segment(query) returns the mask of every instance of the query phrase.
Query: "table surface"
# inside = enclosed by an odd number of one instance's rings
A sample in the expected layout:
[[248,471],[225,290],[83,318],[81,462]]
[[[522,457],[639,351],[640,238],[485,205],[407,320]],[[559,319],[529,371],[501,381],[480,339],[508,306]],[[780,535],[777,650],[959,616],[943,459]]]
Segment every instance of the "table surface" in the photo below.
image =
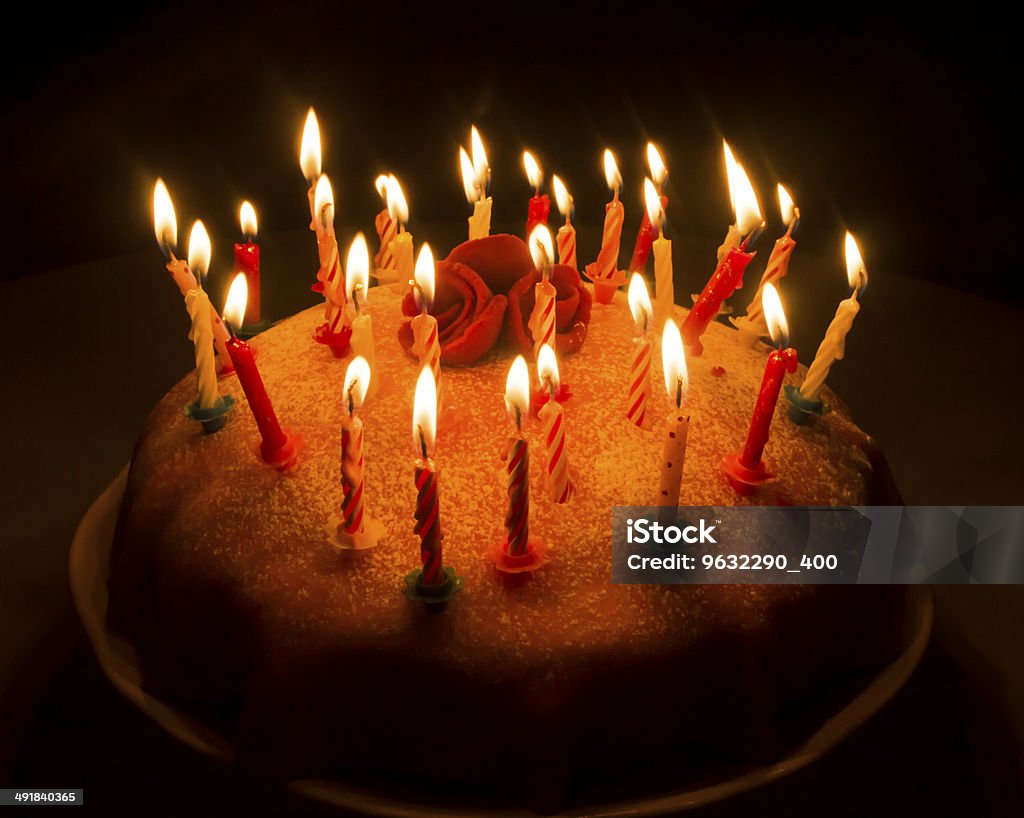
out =
[[[273,785],[199,759],[159,732],[119,697],[98,672],[71,607],[66,575],[67,553],[75,526],[87,507],[129,458],[133,442],[149,410],[192,365],[184,310],[154,251],[0,283],[5,315],[0,331],[8,398],[0,406],[6,448],[0,486],[5,531],[0,556],[0,786],[86,787],[87,804],[136,813],[145,801],[147,814],[328,814],[279,792]],[[787,780],[697,814],[711,816],[745,815],[756,809],[800,815],[836,814],[1024,814],[1024,644],[1018,629],[1024,614],[1024,588],[938,587],[935,636],[919,672],[883,712],[825,760]],[[1021,504],[1024,485],[1015,467],[1024,457],[1024,437],[1015,431],[1024,390],[1019,358],[1024,332],[1022,310],[897,275],[875,275],[843,361],[830,380],[861,426],[881,442],[908,504]],[[273,318],[317,302],[307,289],[316,263],[312,240],[304,230],[263,239],[263,305]],[[796,346],[807,362],[834,310],[836,294],[828,288],[790,285],[825,263],[797,253],[783,292]],[[696,291],[704,281],[677,270],[676,293]],[[683,255],[701,245],[685,235],[676,240]]]

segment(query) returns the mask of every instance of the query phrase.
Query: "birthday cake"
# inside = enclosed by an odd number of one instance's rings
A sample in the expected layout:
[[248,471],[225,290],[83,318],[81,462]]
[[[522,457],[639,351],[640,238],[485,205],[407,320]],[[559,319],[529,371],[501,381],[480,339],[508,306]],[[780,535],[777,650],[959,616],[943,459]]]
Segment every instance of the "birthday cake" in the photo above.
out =
[[[442,309],[442,401],[435,452],[445,562],[461,580],[461,591],[441,607],[404,596],[405,578],[420,566],[420,539],[413,531],[415,442],[412,433],[413,394],[420,368],[408,352],[411,295],[400,285],[372,287],[363,307],[375,326],[374,386],[361,409],[365,459],[364,508],[384,532],[374,549],[346,551],[332,534],[341,502],[339,430],[348,411],[341,391],[346,362],[311,340],[324,319],[321,306],[293,315],[252,340],[263,382],[296,453],[290,470],[272,469],[260,456],[260,436],[236,377],[221,378],[220,389],[238,403],[223,429],[208,435],[181,413],[197,393],[194,374],[182,379],[153,410],[136,445],[115,536],[109,577],[109,625],[137,647],[146,689],[222,733],[237,749],[240,762],[282,778],[326,778],[400,791],[557,808],[710,777],[718,770],[778,759],[900,651],[903,593],[889,587],[612,585],[610,579],[611,508],[656,503],[663,436],[626,420],[626,390],[636,330],[622,290],[607,304],[591,304],[591,286],[561,272],[558,328],[566,449],[575,494],[565,503],[551,502],[541,487],[542,457],[533,458],[529,534],[546,547],[547,564],[526,575],[500,573],[488,553],[506,538],[505,381],[531,307],[517,270],[501,272],[509,254],[484,253],[471,241],[446,262],[460,282]],[[738,344],[735,330],[713,321],[703,335],[704,355],[689,360],[690,433],[679,504],[861,505],[895,500],[874,446],[833,394],[824,390],[833,411],[802,427],[790,422],[780,404],[765,455],[778,479],[754,492],[739,494],[722,471],[723,456],[742,447],[768,349]],[[663,389],[652,390],[648,412],[660,420],[674,408]],[[527,416],[522,434],[541,453],[542,422]],[[461,345],[457,342],[472,330],[488,341]],[[489,292],[474,287],[469,270],[478,274]],[[803,367],[786,379],[799,385]]]

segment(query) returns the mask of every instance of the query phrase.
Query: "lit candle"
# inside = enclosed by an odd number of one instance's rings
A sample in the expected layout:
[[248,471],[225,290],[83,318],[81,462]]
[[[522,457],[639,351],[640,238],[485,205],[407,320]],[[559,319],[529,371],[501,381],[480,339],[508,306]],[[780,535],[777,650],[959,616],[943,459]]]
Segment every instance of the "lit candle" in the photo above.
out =
[[[296,453],[294,444],[280,426],[252,354],[252,350],[247,343],[232,334],[227,346],[242,388],[260,433],[261,437],[260,453],[265,462],[281,470],[287,470],[294,464]],[[246,302],[246,279],[244,274],[237,274],[232,282],[224,309],[225,319],[230,328],[240,326],[244,318]]]
[[368,396],[376,395],[379,379],[376,363],[372,318],[366,308],[367,300],[369,265],[369,256],[368,247],[364,236],[361,232],[356,235],[347,254],[345,276],[347,297],[352,311],[348,312],[351,328],[350,344],[353,354],[365,357],[370,366],[371,376],[368,385]]
[[586,273],[594,283],[595,297],[599,303],[610,304],[623,277],[618,270],[618,262],[621,234],[624,218],[624,210],[619,198],[621,178],[614,155],[608,148],[604,150],[603,161],[606,181],[613,194],[612,201],[607,203],[602,235],[602,244],[597,259],[586,267]]
[[858,298],[867,285],[867,273],[856,240],[848,231],[845,236],[845,251],[848,279],[852,292],[850,297],[840,302],[839,306],[800,388],[801,396],[808,401],[817,401],[833,364],[844,357],[846,338],[860,309]]
[[[177,223],[172,201],[162,179],[158,179],[154,185],[153,206],[154,229],[157,241],[168,261],[166,267],[184,299],[190,291],[201,287],[187,262],[176,258],[174,252],[177,240]],[[219,314],[210,303],[210,318],[212,326],[217,374],[221,376],[231,373],[234,368],[227,350],[228,333]]]
[[[652,224],[645,206],[629,269],[632,272],[643,272],[646,266],[648,256],[653,242],[658,234],[658,229]],[[668,175],[668,170],[657,148],[652,142],[648,142],[646,152],[647,160],[651,178],[655,185],[657,193],[660,197],[662,210],[667,209],[668,199],[663,194],[663,184]]]
[[417,492],[414,532],[420,539],[420,550],[422,569],[418,576],[417,583],[421,590],[437,588],[446,584],[447,579],[443,564],[443,535],[441,530],[437,468],[432,458],[436,431],[436,388],[430,368],[423,366],[418,378],[415,392],[413,416],[413,437],[417,455],[415,466],[415,481]]
[[397,229],[395,222],[391,217],[387,204],[388,175],[379,175],[375,181],[375,186],[384,203],[384,207],[375,218],[375,226],[379,241],[378,250],[374,257],[376,271],[384,271],[382,276],[380,272],[376,273],[377,277],[389,278],[393,277],[394,262],[390,250],[390,244],[395,237]]
[[[325,229],[322,214],[316,200],[316,195],[322,171],[322,162],[321,137],[317,118],[314,109],[310,106],[305,120],[300,144],[299,157],[300,168],[309,186],[307,195],[311,220],[309,226],[316,236],[319,250],[321,235]],[[311,286],[314,292],[323,292],[323,281],[318,272],[317,281]]]
[[768,331],[762,307],[762,290],[767,283],[773,283],[778,290],[778,281],[787,274],[790,259],[796,244],[793,236],[799,223],[800,214],[786,188],[778,183],[777,191],[781,215],[784,223],[787,227],[785,234],[776,240],[757,290],[746,309],[746,314],[734,320],[734,325],[739,329],[738,338],[743,345],[751,348],[758,338],[766,336]]
[[529,549],[529,456],[528,443],[522,433],[522,419],[528,408],[529,396],[529,374],[525,359],[519,354],[510,368],[506,383],[505,402],[507,414],[515,430],[506,445],[508,510],[505,521],[507,537],[505,549],[510,556],[525,555]]
[[316,215],[319,268],[317,274],[317,286],[313,289],[324,294],[325,299],[330,299],[329,293],[334,290],[336,298],[344,299],[344,292],[337,287],[341,282],[340,260],[337,241],[334,230],[334,193],[327,174],[322,174],[316,183],[314,199],[314,207]]
[[472,157],[460,146],[460,162],[464,191],[468,202],[473,205],[473,213],[468,220],[470,240],[488,237],[490,229],[492,200],[487,194],[487,188],[490,177],[490,170],[483,142],[475,126],[471,126],[471,145]]
[[198,406],[202,409],[214,408],[219,399],[215,363],[210,301],[201,284],[202,280],[208,269],[211,257],[211,245],[209,237],[202,222],[197,219],[190,232],[188,250],[188,265],[197,275],[197,285],[186,293],[185,302],[191,321],[189,337],[194,343],[198,390]]
[[[731,206],[734,214],[734,223],[728,227],[726,236],[717,251],[717,261],[721,261],[730,250],[738,246],[747,231],[741,221],[740,211],[737,205],[737,196],[743,184],[748,184],[745,173],[737,162],[727,142],[723,139],[723,148]],[[742,180],[738,177],[743,176]]]
[[389,175],[387,186],[387,201],[389,213],[392,219],[398,226],[396,235],[389,246],[394,262],[394,281],[406,282],[413,278],[414,271],[413,254],[413,236],[405,230],[409,217],[408,205],[401,186],[394,175]]
[[746,252],[747,247],[755,242],[763,227],[757,198],[743,168],[737,164],[735,173],[731,180],[731,189],[735,204],[737,225],[746,236],[739,245],[729,249],[720,260],[700,296],[695,298],[695,304],[682,323],[682,336],[692,355],[702,355],[703,347],[700,339],[709,324],[719,312],[723,304],[742,283],[742,274],[755,254]]
[[560,387],[557,360],[551,345],[543,344],[540,349],[537,358],[538,377],[542,385],[546,385],[551,398],[540,408],[539,417],[543,424],[543,429],[545,448],[544,480],[548,496],[551,501],[560,504],[568,502],[575,492],[575,487],[570,475],[566,441],[563,406],[555,399]]
[[631,277],[628,292],[629,307],[638,331],[634,344],[631,364],[626,415],[630,422],[641,428],[648,429],[647,410],[651,393],[651,344],[647,335],[652,313],[651,306],[645,281],[640,273],[633,273]]
[[674,308],[674,288],[672,254],[672,242],[664,238],[664,212],[661,206],[661,201],[653,182],[648,178],[644,182],[647,216],[652,226],[658,233],[658,237],[653,243],[656,293],[655,300],[654,325],[655,332],[659,331],[664,323],[672,319]]
[[425,242],[419,252],[415,267],[415,280],[414,295],[420,314],[413,317],[410,322],[413,338],[411,350],[418,358],[420,368],[429,367],[440,392],[440,359],[441,350],[439,340],[437,321],[431,313],[435,290],[435,265],[431,249]]
[[239,214],[241,230],[246,243],[234,243],[235,273],[243,272],[246,276],[249,294],[245,317],[245,325],[254,326],[260,323],[260,249],[255,240],[257,233],[257,219],[255,210],[251,202],[245,201],[241,205]]
[[534,227],[529,239],[529,248],[539,277],[534,289],[535,303],[528,324],[536,354],[543,344],[555,345],[556,327],[556,307],[557,291],[549,279],[550,264],[553,257],[553,249],[550,231],[545,224],[539,224]]
[[556,237],[559,263],[577,269],[576,246],[576,232],[571,223],[571,217],[573,210],[573,199],[563,182],[557,175],[553,175],[552,184],[559,212],[565,217],[565,223],[558,231]]
[[774,285],[770,283],[765,286],[763,293],[763,307],[771,338],[776,347],[768,356],[765,371],[743,450],[738,454],[730,454],[724,459],[723,467],[735,489],[745,494],[752,487],[772,478],[762,459],[785,374],[795,372],[797,368],[797,352],[789,344],[788,326],[778,293]]
[[663,525],[674,524],[678,503],[689,428],[689,417],[683,410],[688,384],[688,375],[682,341],[678,327],[674,321],[669,321],[664,325],[662,345],[663,371],[667,395],[674,408],[668,415],[661,467],[658,503],[660,507],[659,520]]
[[542,195],[540,191],[543,180],[543,172],[535,157],[528,151],[524,151],[522,158],[525,171],[529,183],[534,190],[534,194],[529,201],[525,236],[530,237],[535,227],[539,225],[547,225],[550,209],[550,200],[547,194]]
[[341,520],[336,532],[339,540],[349,540],[364,533],[364,483],[363,424],[358,415],[361,408],[371,376],[370,364],[361,356],[356,356],[347,367],[343,384],[342,398],[346,413],[341,424],[341,465],[340,476],[342,487]]

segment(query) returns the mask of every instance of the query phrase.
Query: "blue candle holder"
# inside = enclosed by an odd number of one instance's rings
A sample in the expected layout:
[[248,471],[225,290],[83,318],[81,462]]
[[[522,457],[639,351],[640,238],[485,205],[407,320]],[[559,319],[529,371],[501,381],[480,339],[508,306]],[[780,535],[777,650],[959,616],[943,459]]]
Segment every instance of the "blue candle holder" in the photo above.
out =
[[799,388],[789,385],[784,385],[784,396],[790,404],[788,415],[793,424],[804,425],[810,416],[820,416],[831,411],[831,407],[819,400],[810,400],[803,396]]
[[229,395],[222,395],[212,407],[204,408],[200,407],[198,400],[183,407],[183,414],[190,419],[201,424],[204,433],[209,434],[217,432],[226,424],[227,416],[236,404],[234,398]]

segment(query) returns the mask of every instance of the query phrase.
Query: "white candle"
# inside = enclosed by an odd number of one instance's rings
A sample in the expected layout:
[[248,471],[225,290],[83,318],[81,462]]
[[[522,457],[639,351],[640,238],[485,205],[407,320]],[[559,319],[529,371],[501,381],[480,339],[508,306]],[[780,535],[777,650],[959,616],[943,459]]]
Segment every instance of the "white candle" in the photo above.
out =
[[192,322],[189,337],[194,342],[196,367],[198,382],[198,400],[200,408],[208,409],[214,406],[219,398],[216,373],[210,300],[203,289],[196,288],[188,291],[185,300],[186,307]]
[[663,228],[664,218],[660,195],[651,179],[645,178],[644,185],[645,201],[648,217],[652,225],[659,229],[659,236],[653,243],[656,293],[655,298],[654,327],[656,332],[673,316],[674,306],[674,287],[672,257],[672,243],[664,238]]
[[468,239],[473,240],[489,236],[491,218],[492,198],[486,195],[486,183],[489,170],[482,143],[474,140],[474,147],[479,144],[477,149],[478,159],[481,169],[479,173],[468,153],[460,146],[460,165],[465,194],[468,202],[473,205],[473,215],[468,218]]
[[413,251],[413,237],[405,229],[409,216],[408,206],[402,189],[397,179],[392,174],[388,179],[388,207],[392,220],[398,224],[398,233],[388,246],[393,259],[394,268],[394,278],[390,280],[404,283],[412,279],[414,274]]
[[678,504],[689,429],[689,418],[683,410],[688,378],[684,352],[679,329],[673,320],[665,324],[662,346],[663,369],[667,394],[674,407],[667,417],[660,474],[658,504],[662,509],[659,513],[659,522],[666,525],[674,523]]
[[372,317],[363,310],[352,323],[351,348],[354,354],[366,358],[370,366],[371,373],[367,393],[368,397],[377,394],[379,378],[376,366],[375,349],[373,332]]
[[754,230],[761,221],[760,210],[755,193],[744,169],[735,159],[727,143],[723,139],[723,146],[731,203],[734,214],[734,223],[728,227],[727,233],[722,245],[718,248],[717,259],[720,263],[730,250],[739,246],[744,236]]

